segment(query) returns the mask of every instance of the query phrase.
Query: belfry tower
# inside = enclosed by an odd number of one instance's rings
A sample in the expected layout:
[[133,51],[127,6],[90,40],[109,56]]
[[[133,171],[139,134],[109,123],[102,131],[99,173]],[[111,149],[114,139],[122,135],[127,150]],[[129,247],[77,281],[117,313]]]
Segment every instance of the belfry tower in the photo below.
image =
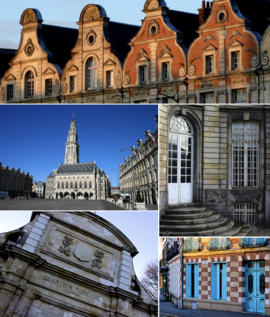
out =
[[73,117],[70,123],[69,133],[68,134],[66,146],[65,155],[65,164],[74,164],[79,163],[79,148],[77,131],[77,127],[76,122],[74,117],[74,113],[73,112]]

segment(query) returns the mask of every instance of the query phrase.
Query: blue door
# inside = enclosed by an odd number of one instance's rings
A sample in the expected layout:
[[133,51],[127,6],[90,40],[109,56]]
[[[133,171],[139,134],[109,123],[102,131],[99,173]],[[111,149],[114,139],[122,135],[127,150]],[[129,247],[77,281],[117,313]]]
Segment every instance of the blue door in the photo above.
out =
[[250,262],[246,263],[246,269],[245,267],[246,277],[245,290],[246,296],[246,311],[252,312],[265,313],[265,261],[257,261],[255,262]]

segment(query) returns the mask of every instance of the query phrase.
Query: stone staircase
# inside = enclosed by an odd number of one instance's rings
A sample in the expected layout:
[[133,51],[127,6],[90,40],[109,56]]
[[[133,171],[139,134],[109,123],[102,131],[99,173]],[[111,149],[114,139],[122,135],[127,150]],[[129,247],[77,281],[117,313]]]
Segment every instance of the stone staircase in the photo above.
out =
[[168,207],[164,215],[161,216],[160,223],[160,236],[225,236],[229,237],[234,236],[246,236],[251,231],[255,230],[257,228],[248,224],[236,223],[234,221],[220,215],[211,210],[209,210],[199,204],[191,203],[193,204],[180,204],[176,206],[172,206]]

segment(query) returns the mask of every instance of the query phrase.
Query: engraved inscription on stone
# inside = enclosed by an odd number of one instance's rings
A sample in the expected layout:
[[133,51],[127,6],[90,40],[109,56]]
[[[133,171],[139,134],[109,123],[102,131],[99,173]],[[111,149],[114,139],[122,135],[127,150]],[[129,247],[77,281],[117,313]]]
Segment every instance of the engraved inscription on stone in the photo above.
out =
[[60,246],[59,250],[60,252],[66,254],[64,255],[70,256],[70,252],[71,250],[70,246],[72,243],[73,238],[66,236],[65,237],[62,243],[63,243],[64,247],[62,246]]
[[92,266],[95,266],[100,269],[102,267],[103,259],[103,258],[105,254],[104,252],[97,250],[94,253],[94,257],[95,255],[96,259],[92,260]]

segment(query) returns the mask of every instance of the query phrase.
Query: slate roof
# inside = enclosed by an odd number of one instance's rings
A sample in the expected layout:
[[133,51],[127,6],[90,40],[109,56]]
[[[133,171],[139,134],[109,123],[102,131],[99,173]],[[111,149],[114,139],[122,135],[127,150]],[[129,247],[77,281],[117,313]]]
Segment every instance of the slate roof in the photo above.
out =
[[74,164],[60,165],[58,169],[57,174],[73,174],[86,173],[84,174],[94,173],[95,171],[95,163],[80,163],[78,164]]
[[56,170],[53,170],[48,177],[49,178],[55,178],[56,172]]
[[194,39],[198,37],[198,33],[196,31],[198,30],[199,26],[199,15],[197,14],[189,13],[180,11],[168,10],[168,16],[173,26],[178,30],[183,33],[184,37],[183,41],[187,48],[188,48]]
[[130,50],[130,46],[128,44],[132,38],[136,35],[140,28],[139,26],[132,25],[109,21],[109,35],[111,39],[113,44],[115,44],[114,48],[116,49],[116,53],[120,55],[122,58],[123,61],[124,59]]
[[53,57],[48,59],[50,62],[58,65],[62,70],[65,65],[71,58],[71,51],[74,47],[76,43],[78,36],[78,30],[76,29],[64,27],[42,24],[42,32],[43,38],[45,45],[49,51],[53,54]]
[[257,31],[262,36],[264,32],[267,27],[270,23],[267,18],[270,16],[270,1],[268,0],[237,0],[238,7],[243,16],[248,19],[252,21],[252,25],[251,29]]
[[17,51],[18,50],[12,49],[10,49],[0,48],[0,81],[1,83],[1,79],[4,74],[10,67],[8,63],[10,62],[10,61],[15,55]]

